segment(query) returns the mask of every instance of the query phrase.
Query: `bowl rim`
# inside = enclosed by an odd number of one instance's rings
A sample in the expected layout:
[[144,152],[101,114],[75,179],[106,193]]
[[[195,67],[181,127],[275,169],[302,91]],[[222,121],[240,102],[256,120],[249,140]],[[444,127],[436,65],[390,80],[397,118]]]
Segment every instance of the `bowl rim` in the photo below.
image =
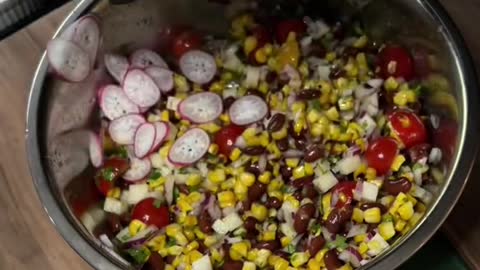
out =
[[[450,42],[449,46],[455,56],[458,69],[463,76],[462,87],[463,118],[461,123],[462,131],[458,146],[461,154],[457,156],[450,182],[438,200],[420,224],[398,243],[387,252],[381,255],[359,269],[369,269],[376,270],[396,268],[402,264],[427,242],[440,227],[457,202],[465,186],[474,163],[478,147],[475,136],[478,129],[478,125],[475,120],[479,114],[475,108],[479,101],[477,77],[472,59],[459,30],[441,4],[434,0],[425,0],[417,3],[442,27],[445,36]],[[48,68],[48,64],[44,52],[38,65],[31,85],[27,108],[25,141],[29,168],[38,195],[45,211],[55,228],[69,245],[91,266],[96,269],[123,269],[96,248],[91,245],[77,230],[64,213],[50,187],[47,175],[42,165],[38,120],[39,116],[39,109],[44,83]],[[87,9],[98,0],[80,0],[60,26],[54,36],[56,36],[70,24],[87,11]],[[467,148],[465,142],[470,142]]]

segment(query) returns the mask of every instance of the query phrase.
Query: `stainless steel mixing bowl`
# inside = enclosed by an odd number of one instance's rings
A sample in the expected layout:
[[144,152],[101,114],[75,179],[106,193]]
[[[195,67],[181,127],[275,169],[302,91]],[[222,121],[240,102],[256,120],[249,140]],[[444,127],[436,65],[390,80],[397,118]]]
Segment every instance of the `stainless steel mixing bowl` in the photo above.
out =
[[[343,19],[358,15],[367,26],[371,36],[379,40],[385,39],[397,41],[409,47],[415,52],[422,52],[429,60],[429,74],[424,74],[425,81],[430,84],[431,91],[426,101],[431,111],[449,114],[458,127],[456,134],[449,137],[454,150],[445,160],[446,178],[422,221],[409,233],[397,241],[389,250],[363,267],[371,269],[394,269],[419,249],[441,225],[459,197],[467,179],[476,153],[477,143],[478,89],[473,65],[460,35],[446,13],[435,0],[391,0],[351,1],[330,1],[333,6],[339,7]],[[96,73],[90,76],[87,81],[80,84],[71,84],[59,81],[48,75],[48,64],[44,56],[38,67],[32,86],[29,100],[26,138],[31,173],[44,207],[58,231],[72,247],[95,269],[130,269],[130,265],[107,249],[90,234],[93,224],[102,219],[102,211],[96,211],[93,203],[88,216],[77,217],[74,210],[76,204],[83,203],[92,197],[92,170],[89,164],[85,130],[99,124],[95,105]],[[93,11],[103,19],[103,50],[112,50],[151,44],[161,26],[171,23],[187,23],[207,31],[220,34],[226,31],[228,22],[222,5],[212,4],[205,0],[137,0],[125,5],[114,5],[107,1],[84,0],[79,2],[60,28],[59,32],[84,13]]]

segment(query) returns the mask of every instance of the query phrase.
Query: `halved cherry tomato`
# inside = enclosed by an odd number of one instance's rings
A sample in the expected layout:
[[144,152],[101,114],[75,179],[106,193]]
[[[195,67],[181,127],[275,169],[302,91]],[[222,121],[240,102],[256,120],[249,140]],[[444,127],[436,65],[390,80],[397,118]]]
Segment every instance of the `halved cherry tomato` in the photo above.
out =
[[176,38],[183,33],[191,29],[191,27],[184,25],[178,24],[180,25],[167,25],[159,29],[154,42],[154,49],[160,53],[165,54],[170,53],[173,47],[173,44]]
[[276,30],[276,39],[279,44],[283,43],[287,40],[289,33],[293,32],[297,34],[297,38],[299,37],[298,36],[306,32],[307,28],[307,25],[301,20],[296,19],[293,19],[289,20],[282,21],[277,25]]
[[379,56],[379,60],[378,64],[380,68],[380,75],[385,79],[392,76],[397,78],[398,77],[404,78],[406,80],[410,80],[414,75],[414,63],[411,55],[405,48],[398,45],[390,45],[381,50]]
[[345,181],[346,182],[341,182],[337,184],[334,188],[332,193],[332,197],[337,197],[338,199],[336,203],[336,204],[332,206],[336,208],[341,208],[352,203],[354,191],[356,187],[356,183],[355,182]]
[[427,140],[427,131],[421,119],[414,113],[410,111],[402,110],[397,110],[392,113],[389,118],[393,132],[398,136],[407,149],[421,143],[425,143]]
[[225,127],[216,134],[215,138],[215,142],[219,147],[219,153],[224,155],[228,158],[230,154],[234,147],[235,142],[238,137],[243,133],[244,129],[245,128],[234,125],[230,125],[226,127]]
[[148,225],[154,225],[158,228],[162,228],[170,223],[169,212],[168,207],[160,205],[158,200],[154,198],[148,198],[139,202],[134,208],[132,214],[132,219],[137,219]]
[[174,56],[178,59],[185,53],[191,50],[198,49],[202,46],[203,42],[202,38],[198,33],[191,31],[186,31],[176,37],[173,43],[172,51],[173,51]]
[[375,169],[378,175],[383,175],[390,171],[391,166],[395,158],[398,153],[399,149],[397,142],[393,138],[385,137],[381,137],[370,143],[365,153],[365,157],[367,161],[369,166]]
[[117,179],[124,173],[129,169],[129,162],[125,159],[116,158],[112,158],[104,162],[106,163],[96,172],[95,177],[95,182],[98,189],[102,194],[106,196],[109,190],[113,188]]

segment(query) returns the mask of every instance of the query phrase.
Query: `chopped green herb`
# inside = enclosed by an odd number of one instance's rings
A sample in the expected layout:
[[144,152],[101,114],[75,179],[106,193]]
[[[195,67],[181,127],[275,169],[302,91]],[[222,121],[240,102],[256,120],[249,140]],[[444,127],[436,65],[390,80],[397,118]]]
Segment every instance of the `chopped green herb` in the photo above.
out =
[[180,169],[179,169],[178,173],[181,174],[188,174],[189,172],[187,168],[182,168]]
[[425,86],[419,85],[413,89],[417,97],[420,97],[424,95],[428,92],[428,90]]
[[173,238],[169,238],[169,240],[167,242],[167,247],[171,247],[176,245],[177,243],[175,239]]
[[154,170],[149,177],[150,180],[156,180],[160,178],[161,176],[162,178],[162,175],[160,171],[156,170]]
[[143,264],[148,261],[149,258],[151,253],[150,252],[148,248],[142,248],[140,249],[130,249],[126,250],[127,254],[138,264]]
[[114,157],[122,158],[123,159],[127,159],[128,157],[128,153],[126,147],[122,147],[124,146],[120,147],[119,147],[112,150],[110,154],[109,152],[109,156]]
[[292,254],[296,252],[296,247],[293,245],[291,244],[287,246],[287,248],[286,252],[290,254]]
[[111,168],[107,167],[102,170],[102,177],[107,181],[111,182],[113,181],[115,177],[115,173],[113,168]]
[[311,229],[311,233],[316,236],[320,235],[321,231],[321,225],[319,224],[314,224]]
[[160,208],[162,206],[162,202],[159,200],[155,200],[153,204],[156,208]]
[[335,240],[331,242],[327,243],[327,248],[332,249],[336,248],[341,249],[345,249],[349,246],[348,245],[346,242],[346,238],[342,236],[338,235],[337,235]]
[[314,100],[309,102],[309,107],[312,109],[314,109],[318,111],[322,111],[322,107],[320,101],[318,100]]

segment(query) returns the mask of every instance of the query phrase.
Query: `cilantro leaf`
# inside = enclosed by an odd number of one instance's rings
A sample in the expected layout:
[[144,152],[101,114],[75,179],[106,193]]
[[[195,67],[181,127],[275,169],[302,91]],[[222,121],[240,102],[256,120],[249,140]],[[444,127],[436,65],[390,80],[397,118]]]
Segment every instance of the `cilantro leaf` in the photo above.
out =
[[108,168],[104,168],[101,173],[104,180],[109,181],[107,182],[112,182],[114,180],[115,176],[115,172],[113,168],[107,167]]
[[311,233],[316,236],[318,236],[321,232],[321,225],[319,224],[314,224],[311,229]]
[[287,246],[287,248],[286,252],[290,254],[292,254],[296,252],[296,247],[294,245],[290,244]]
[[321,111],[322,109],[322,107],[320,101],[316,99],[316,100],[309,101],[309,107],[312,109],[316,109],[314,110]]
[[346,238],[342,236],[338,235],[337,235],[334,241],[327,243],[327,248],[332,249],[336,248],[341,249],[346,249],[348,246],[347,241],[346,243]]
[[148,261],[149,258],[151,253],[150,253],[149,249],[145,248],[141,248],[143,249],[130,249],[126,250],[127,254],[138,264],[143,264]]
[[159,200],[155,200],[153,204],[155,208],[160,208],[162,206],[162,202]]

